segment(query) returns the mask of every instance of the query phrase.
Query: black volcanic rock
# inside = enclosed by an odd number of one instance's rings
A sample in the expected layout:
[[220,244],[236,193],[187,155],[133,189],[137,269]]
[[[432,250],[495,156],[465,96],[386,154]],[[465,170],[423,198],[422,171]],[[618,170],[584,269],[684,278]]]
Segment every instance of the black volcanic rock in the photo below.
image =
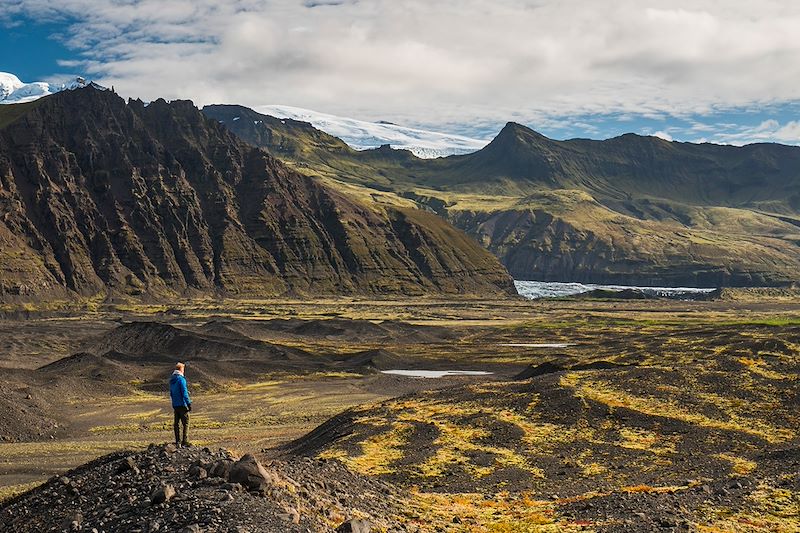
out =
[[433,293],[501,294],[513,292],[511,279],[497,261],[463,234],[436,217],[412,210],[361,204],[291,170],[261,150],[241,142],[217,122],[209,120],[188,101],[125,102],[112,92],[88,88],[56,94],[23,106],[6,106],[0,119],[14,111],[11,120],[0,120],[0,295],[28,298],[58,295],[112,293],[135,295],[208,294],[262,296],[282,294],[410,294]]
[[[251,455],[246,455],[237,463],[228,451],[193,447],[176,450],[173,445],[159,446],[151,444],[146,450],[118,452],[98,458],[59,477],[54,477],[35,489],[0,503],[0,532],[20,532],[103,531],[112,532],[145,531],[190,532],[194,531],[234,533],[244,531],[255,533],[327,532],[332,530],[329,515],[332,509],[340,510],[343,516],[366,515],[383,530],[397,531],[397,524],[392,517],[397,511],[393,490],[384,483],[347,472],[342,465],[312,461],[276,462],[263,466]],[[263,490],[250,492],[234,481],[237,470],[225,471],[211,468],[218,464],[235,464],[246,470],[244,478],[250,488]],[[198,477],[196,473],[207,468],[219,476]],[[348,491],[340,490],[347,483]]]

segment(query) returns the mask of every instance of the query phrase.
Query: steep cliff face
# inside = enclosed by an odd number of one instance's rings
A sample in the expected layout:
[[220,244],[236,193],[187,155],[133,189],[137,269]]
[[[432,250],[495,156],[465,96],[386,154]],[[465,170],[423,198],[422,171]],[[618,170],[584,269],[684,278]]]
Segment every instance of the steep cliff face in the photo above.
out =
[[654,286],[718,287],[731,286],[785,286],[793,282],[800,255],[796,249],[780,249],[781,243],[776,239],[772,248],[759,243],[750,243],[744,254],[742,241],[734,247],[726,247],[724,243],[698,243],[682,239],[680,234],[659,230],[659,237],[649,244],[660,246],[656,251],[651,248],[637,248],[635,244],[613,238],[604,232],[596,232],[544,211],[532,210],[510,210],[490,213],[463,211],[453,213],[450,220],[481,242],[500,259],[515,279]]
[[54,95],[20,107],[7,105],[0,123],[0,293],[39,297],[56,293],[96,294],[109,290],[127,294],[174,294],[217,293],[226,295],[436,293],[500,294],[511,291],[511,280],[500,264],[463,234],[436,218],[359,203],[291,170],[261,150],[242,143],[218,123],[208,120],[188,101],[125,102],[111,92],[87,88]]

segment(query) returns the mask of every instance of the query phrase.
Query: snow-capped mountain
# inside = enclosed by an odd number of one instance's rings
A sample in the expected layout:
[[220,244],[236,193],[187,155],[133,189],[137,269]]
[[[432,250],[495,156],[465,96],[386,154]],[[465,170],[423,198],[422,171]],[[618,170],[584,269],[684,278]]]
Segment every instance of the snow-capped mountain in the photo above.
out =
[[375,148],[387,144],[394,148],[407,149],[422,158],[433,158],[474,152],[486,146],[487,141],[456,135],[441,133],[406,127],[384,122],[371,122],[338,116],[295,107],[280,105],[267,105],[254,108],[257,112],[279,118],[287,118],[311,123],[315,127],[342,140],[352,147],[359,150]]
[[92,84],[99,88],[96,84],[89,82],[82,77],[78,77],[68,83],[58,84],[54,84],[43,82],[37,82],[27,83],[23,82],[16,76],[10,73],[0,72],[0,104],[8,104],[29,102],[54,93],[64,90],[70,90],[87,86],[85,85]]
[[[353,148],[360,150],[375,148],[387,144],[396,149],[408,149],[420,158],[433,158],[474,152],[487,145],[488,141],[459,135],[449,134],[402,126],[385,122],[370,122],[323,113],[296,107],[280,105],[268,105],[255,108],[258,112],[280,118],[286,118],[309,122],[315,127],[341,139]],[[15,74],[0,72],[0,104],[8,104],[29,102],[60,91],[84,87],[90,84],[98,88],[104,88],[80,77],[66,84],[54,84],[43,82],[24,83]]]

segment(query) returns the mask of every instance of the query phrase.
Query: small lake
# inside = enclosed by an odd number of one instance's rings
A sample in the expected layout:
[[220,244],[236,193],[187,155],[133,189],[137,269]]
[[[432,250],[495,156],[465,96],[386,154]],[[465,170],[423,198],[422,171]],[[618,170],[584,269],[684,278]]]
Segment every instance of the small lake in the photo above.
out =
[[386,374],[420,378],[439,378],[453,376],[483,376],[493,374],[493,372],[479,371],[440,370],[386,370],[380,372]]
[[695,295],[712,292],[716,288],[668,287],[645,287],[635,286],[590,284],[558,282],[522,281],[515,280],[514,283],[519,294],[526,298],[532,299],[566,297],[597,290],[618,291],[629,289],[639,291],[647,295],[679,299],[688,298]]

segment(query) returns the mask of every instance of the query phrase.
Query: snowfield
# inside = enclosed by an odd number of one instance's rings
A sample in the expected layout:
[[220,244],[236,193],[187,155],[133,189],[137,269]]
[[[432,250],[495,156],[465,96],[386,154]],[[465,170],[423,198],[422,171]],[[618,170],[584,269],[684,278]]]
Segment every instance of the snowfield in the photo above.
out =
[[254,108],[257,112],[279,118],[287,118],[311,123],[314,127],[341,139],[356,150],[372,149],[387,144],[393,148],[409,150],[417,156],[423,158],[433,158],[474,152],[486,146],[488,141],[462,136],[435,132],[382,122],[371,122],[338,116],[295,107],[280,105],[267,105]]

